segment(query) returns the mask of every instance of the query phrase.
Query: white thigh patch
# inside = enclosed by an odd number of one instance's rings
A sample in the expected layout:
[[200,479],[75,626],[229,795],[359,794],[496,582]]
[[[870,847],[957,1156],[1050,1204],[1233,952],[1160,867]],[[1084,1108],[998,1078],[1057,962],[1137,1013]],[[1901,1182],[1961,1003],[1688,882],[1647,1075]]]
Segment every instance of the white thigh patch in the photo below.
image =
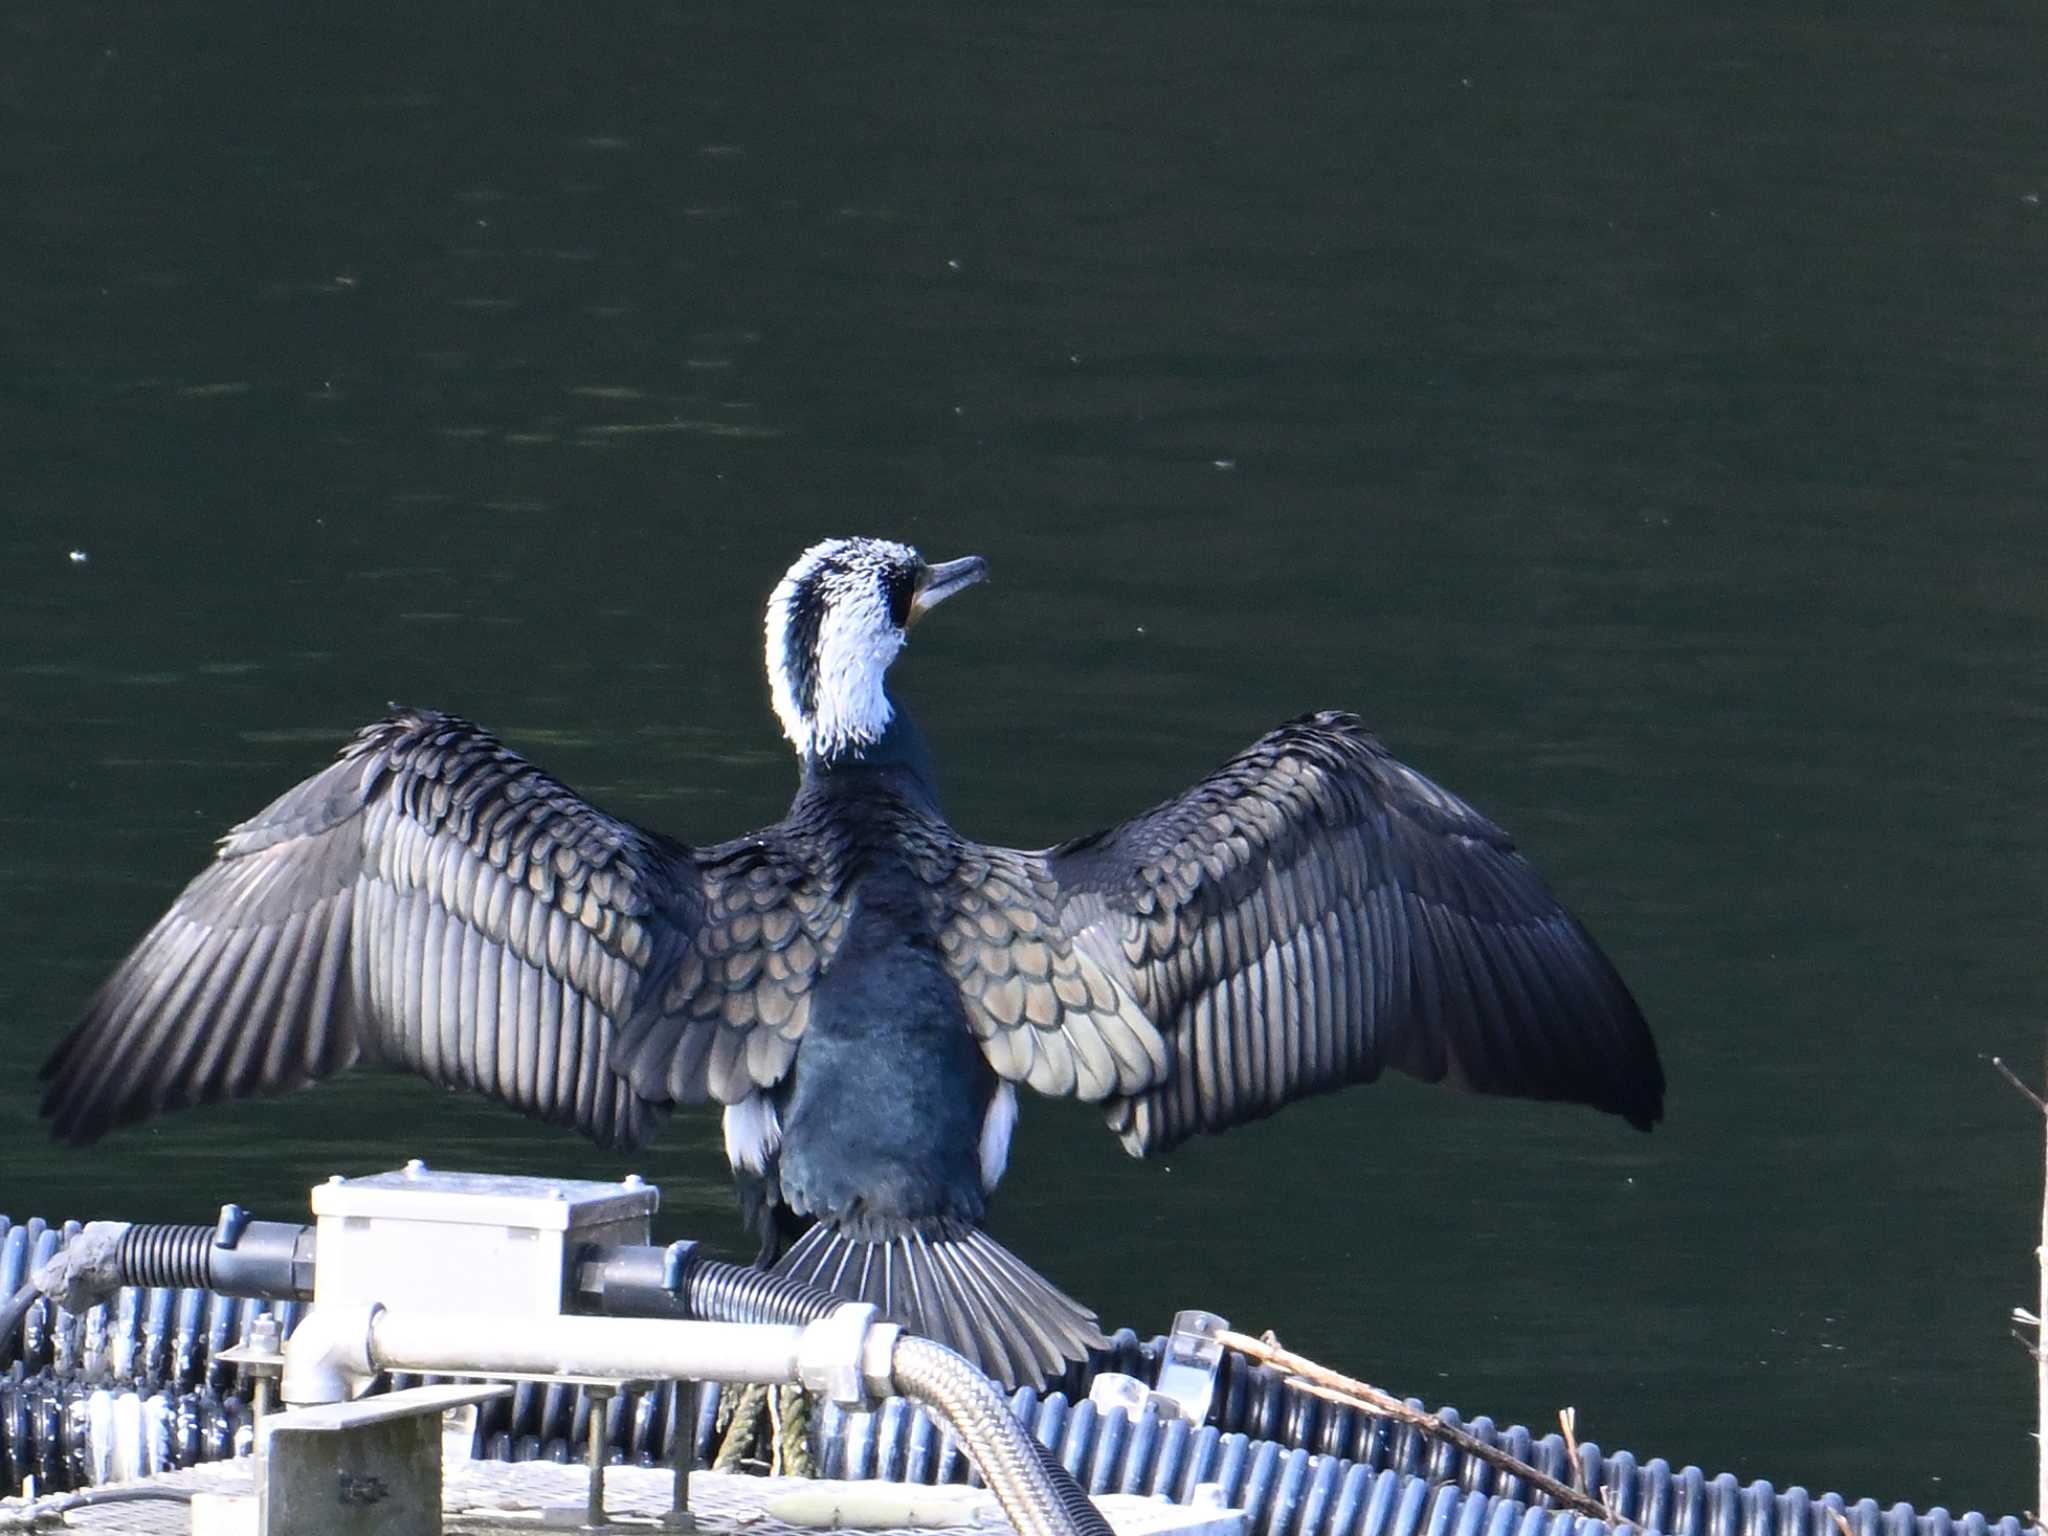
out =
[[1017,1094],[1013,1084],[1004,1080],[999,1085],[987,1108],[979,1144],[980,1169],[985,1192],[993,1192],[1006,1171],[1010,1143],[1018,1112]]
[[756,1092],[723,1110],[723,1129],[725,1148],[729,1163],[734,1167],[758,1174],[766,1172],[768,1161],[780,1146],[782,1131],[776,1106],[766,1093]]

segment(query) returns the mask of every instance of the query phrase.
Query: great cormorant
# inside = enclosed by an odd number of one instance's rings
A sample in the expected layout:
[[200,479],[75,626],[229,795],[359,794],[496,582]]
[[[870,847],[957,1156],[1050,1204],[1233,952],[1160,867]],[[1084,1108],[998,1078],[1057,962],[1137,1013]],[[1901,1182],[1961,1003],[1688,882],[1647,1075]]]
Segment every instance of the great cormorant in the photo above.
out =
[[1018,1084],[1098,1103],[1130,1154],[1143,1156],[1393,1068],[1472,1089],[1588,1103],[1646,1129],[1662,1115],[1663,1076],[1651,1035],[1614,968],[1497,826],[1396,759],[1346,713],[1306,715],[1266,735],[1179,796],[1114,828],[1035,852],[976,843],[951,828],[938,807],[922,742],[884,683],[915,619],[986,574],[978,557],[930,565],[902,543],[847,538],[805,551],[768,600],[765,657],[775,711],[801,759],[801,784],[784,820],[735,841],[693,848],[607,815],[464,719],[405,709],[361,732],[329,765],[238,828],[115,972],[44,1066],[43,1113],[74,1143],[172,1107],[299,1087],[361,1060],[410,1069],[623,1148],[640,1146],[674,1105],[719,1102],[734,1176],[784,1271],[878,1304],[1012,1383],[1039,1383],[1098,1339],[1094,1318],[980,1230],[1007,1157]]

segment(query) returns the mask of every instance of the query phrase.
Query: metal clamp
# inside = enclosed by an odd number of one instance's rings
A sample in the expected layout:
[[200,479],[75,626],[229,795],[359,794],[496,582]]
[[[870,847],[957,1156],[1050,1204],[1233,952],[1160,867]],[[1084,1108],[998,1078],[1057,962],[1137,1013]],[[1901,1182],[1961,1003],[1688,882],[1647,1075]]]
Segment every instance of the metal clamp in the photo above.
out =
[[858,1408],[891,1391],[892,1373],[890,1362],[899,1328],[879,1320],[878,1308],[868,1303],[846,1303],[804,1328],[797,1347],[797,1374],[804,1387],[843,1407]]

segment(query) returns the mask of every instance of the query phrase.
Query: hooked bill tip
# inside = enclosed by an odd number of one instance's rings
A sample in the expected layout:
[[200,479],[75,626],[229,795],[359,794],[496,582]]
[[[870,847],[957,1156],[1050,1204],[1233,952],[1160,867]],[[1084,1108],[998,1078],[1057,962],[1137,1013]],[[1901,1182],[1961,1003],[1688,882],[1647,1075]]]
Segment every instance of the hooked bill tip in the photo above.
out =
[[981,556],[967,556],[961,558],[926,566],[921,573],[911,604],[910,617],[914,620],[951,596],[986,579],[988,571],[988,562]]

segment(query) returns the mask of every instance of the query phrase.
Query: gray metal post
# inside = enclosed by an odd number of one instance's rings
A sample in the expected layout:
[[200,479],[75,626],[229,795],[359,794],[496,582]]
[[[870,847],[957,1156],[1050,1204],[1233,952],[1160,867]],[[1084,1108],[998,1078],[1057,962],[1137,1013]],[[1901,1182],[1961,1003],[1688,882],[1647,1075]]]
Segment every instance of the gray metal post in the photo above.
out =
[[674,1397],[670,1431],[670,1459],[674,1478],[671,1508],[661,1517],[660,1525],[667,1530],[688,1532],[696,1530],[696,1522],[689,1506],[689,1482],[695,1459],[695,1432],[701,1408],[701,1383],[678,1381],[673,1384]]
[[587,1430],[587,1457],[588,1481],[585,1525],[588,1530],[603,1530],[606,1526],[604,1495],[608,1447],[608,1406],[613,1394],[612,1386],[594,1383],[586,1387],[590,1402]]

